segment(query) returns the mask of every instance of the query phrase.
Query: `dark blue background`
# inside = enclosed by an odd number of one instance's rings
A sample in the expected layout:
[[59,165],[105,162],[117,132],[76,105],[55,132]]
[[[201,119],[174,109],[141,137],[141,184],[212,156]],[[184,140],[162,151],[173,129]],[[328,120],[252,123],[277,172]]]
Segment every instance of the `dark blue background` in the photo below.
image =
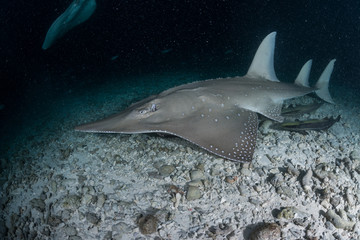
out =
[[[331,82],[332,91],[339,85],[347,85],[360,90],[359,68],[360,56],[360,1],[261,1],[257,0],[241,1],[147,0],[119,1],[109,0],[97,1],[97,8],[93,16],[86,22],[69,32],[49,49],[45,51],[40,48],[51,23],[71,4],[71,0],[33,1],[16,0],[3,3],[0,12],[1,27],[0,52],[1,88],[0,103],[6,106],[0,112],[2,120],[17,119],[20,111],[25,111],[38,102],[47,101],[50,96],[61,95],[71,90],[79,91],[89,86],[105,84],[110,80],[109,76],[155,73],[165,71],[181,71],[198,72],[210,77],[220,77],[224,75],[244,75],[259,44],[269,32],[277,31],[275,66],[279,80],[289,80],[294,79],[303,63],[310,58],[314,59],[312,78],[316,79],[331,58],[338,58]],[[162,51],[172,49],[167,54]],[[119,57],[114,60],[110,60],[115,56]]]

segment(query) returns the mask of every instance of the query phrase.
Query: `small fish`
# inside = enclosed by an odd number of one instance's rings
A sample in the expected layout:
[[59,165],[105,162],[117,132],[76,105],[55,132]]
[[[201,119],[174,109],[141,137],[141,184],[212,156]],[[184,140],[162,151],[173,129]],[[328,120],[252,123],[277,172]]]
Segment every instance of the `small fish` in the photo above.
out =
[[162,54],[166,54],[172,51],[174,49],[170,48],[169,49],[165,49],[161,51]]
[[326,130],[328,129],[341,119],[340,115],[336,118],[330,117],[329,119],[328,117],[321,119],[313,119],[302,121],[296,120],[298,121],[291,122],[275,123],[270,126],[270,128],[277,130],[292,131],[298,132],[306,135],[306,131],[310,131],[311,130],[315,131]]
[[229,49],[225,51],[224,54],[227,55],[233,53],[233,49]]
[[42,48],[44,50],[48,49],[56,40],[60,38],[73,28],[89,19],[94,12],[96,8],[96,0],[74,0],[70,5],[65,11],[65,12],[58,17],[52,24],[47,33],[45,39],[43,43]]
[[281,112],[281,115],[284,117],[297,117],[307,113],[310,113],[316,111],[319,107],[323,105],[324,102],[315,102],[310,104],[304,105],[298,105],[294,107],[283,108]]
[[112,61],[116,60],[119,56],[120,55],[116,55],[112,57],[111,56],[111,61]]

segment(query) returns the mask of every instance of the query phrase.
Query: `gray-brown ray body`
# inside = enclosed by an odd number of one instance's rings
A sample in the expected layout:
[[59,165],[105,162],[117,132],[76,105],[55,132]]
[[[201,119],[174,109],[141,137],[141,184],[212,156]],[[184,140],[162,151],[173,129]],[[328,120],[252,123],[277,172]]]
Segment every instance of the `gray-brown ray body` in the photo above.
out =
[[[261,44],[246,76],[242,77],[224,78],[213,79],[187,84],[172,88],[131,105],[129,108],[118,114],[103,120],[76,127],[77,131],[112,133],[150,133],[154,132],[171,134],[187,140],[219,156],[236,161],[251,161],[255,149],[258,121],[257,117],[258,113],[277,121],[282,121],[284,117],[280,117],[283,100],[300,96],[316,91],[323,91],[317,95],[328,101],[332,101],[327,91],[327,81],[322,80],[326,86],[326,92],[322,87],[312,88],[305,86],[307,84],[290,84],[279,82],[276,77],[272,65],[275,39],[275,32],[265,38]],[[305,74],[300,72],[297,82],[304,83],[308,80],[303,76],[308,75],[309,66],[306,67]],[[333,64],[333,60],[325,70],[322,76],[331,74]]]

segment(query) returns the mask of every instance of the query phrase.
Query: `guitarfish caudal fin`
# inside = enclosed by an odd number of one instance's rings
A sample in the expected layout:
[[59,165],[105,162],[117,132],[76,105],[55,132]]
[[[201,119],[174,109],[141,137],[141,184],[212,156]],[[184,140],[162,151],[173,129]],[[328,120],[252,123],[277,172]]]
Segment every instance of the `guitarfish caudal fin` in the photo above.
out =
[[319,97],[325,101],[329,103],[335,104],[334,103],[333,99],[332,99],[328,89],[329,83],[330,78],[333,70],[336,59],[334,59],[330,61],[317,82],[316,85],[317,90],[315,92],[317,95]]
[[[315,86],[318,89],[314,92],[316,93],[318,97],[327,102],[330,103],[334,104],[334,102],[332,99],[328,89],[329,85],[329,81],[333,70],[336,59],[334,59],[330,61],[325,69],[322,73],[320,77]],[[312,63],[312,60],[308,60],[304,65],[300,71],[295,81],[295,84],[300,86],[309,87],[309,79],[310,71]]]

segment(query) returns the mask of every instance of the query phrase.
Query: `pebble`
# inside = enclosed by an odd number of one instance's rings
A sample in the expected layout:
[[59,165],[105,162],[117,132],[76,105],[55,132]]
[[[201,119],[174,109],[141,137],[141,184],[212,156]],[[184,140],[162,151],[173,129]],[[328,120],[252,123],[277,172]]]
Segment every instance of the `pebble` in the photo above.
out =
[[64,226],[64,231],[67,236],[73,236],[77,234],[77,231],[75,227],[71,226],[66,226],[65,228]]
[[[87,193],[93,195],[97,194],[96,193],[95,188],[92,186],[88,186],[88,190]],[[94,182],[93,181],[89,181],[90,184],[93,185],[94,185]]]
[[82,238],[78,236],[71,236],[67,239],[70,240],[82,240]]
[[78,183],[81,185],[83,185],[87,179],[86,176],[82,175],[78,175]]
[[50,227],[45,227],[41,230],[41,234],[42,234],[49,237],[51,233],[50,229],[48,228]]
[[84,194],[82,197],[81,202],[83,205],[87,205],[91,202],[92,198],[92,195],[88,194]]
[[284,176],[280,173],[275,174],[272,178],[271,178],[269,182],[271,182],[269,183],[275,187],[278,187],[282,185],[284,182]]
[[189,147],[186,148],[187,153],[192,154],[193,152],[193,150]]
[[87,221],[95,225],[99,223],[100,222],[100,218],[94,213],[87,212],[85,215]]
[[49,188],[46,186],[44,186],[43,191],[44,193],[48,193],[49,192]]
[[82,221],[85,219],[85,214],[83,212],[79,211],[78,215],[79,213],[79,220]]
[[320,205],[324,207],[326,209],[330,209],[331,207],[331,205],[327,199],[324,199],[324,200],[320,202]]
[[199,170],[195,170],[190,172],[190,176],[191,180],[203,180],[205,177],[203,172]]
[[335,196],[331,198],[330,197],[330,202],[333,207],[336,208],[341,202],[341,197],[339,196]]
[[356,202],[354,198],[354,194],[353,196],[352,192],[350,188],[347,188],[346,193],[346,199],[348,203],[350,206],[354,206]]
[[354,150],[355,151],[351,151],[350,155],[350,159],[354,161],[355,160],[359,160],[360,158],[360,151]]
[[35,208],[32,208],[31,207],[30,212],[32,218],[37,219],[43,221],[44,219],[44,213],[39,211]]
[[275,223],[265,223],[255,228],[251,233],[249,237],[250,240],[271,240],[280,239],[281,235],[281,230],[280,226]]
[[[119,234],[112,235],[111,240],[124,240],[124,237],[122,233],[117,233]],[[142,240],[142,238],[136,238],[136,240]]]
[[61,222],[62,224],[62,221],[60,217],[58,216],[49,216],[48,220],[48,224],[52,227],[57,227]]
[[261,199],[258,197],[250,197],[249,200],[249,202],[257,206],[259,206],[261,203]]
[[1,218],[0,220],[0,236],[5,236],[5,234],[7,231],[6,227],[5,226],[5,220],[4,222]]
[[[209,227],[207,233],[210,238],[215,239],[220,239],[219,237],[223,237],[221,239],[234,239],[232,238],[234,234],[233,232],[233,228],[227,224],[222,222],[218,224],[219,225]],[[193,227],[192,230],[194,232],[199,231],[198,227]],[[226,235],[226,238],[225,237]]]
[[126,233],[131,231],[131,227],[127,224],[123,222],[120,222],[112,226],[112,231],[120,233]]
[[332,139],[328,142],[330,142],[330,146],[336,149],[340,148],[338,147],[340,146],[338,141],[334,139]]
[[354,224],[354,230],[353,228],[354,233],[358,236],[360,236],[360,222],[356,222],[355,226]]
[[225,179],[226,182],[231,184],[235,183],[238,178],[237,176],[226,176]]
[[113,238],[113,236],[112,231],[107,231],[103,239],[104,240],[112,240],[116,238]]
[[146,234],[151,234],[157,231],[158,220],[155,216],[151,215],[144,215],[146,216],[141,216],[138,220],[138,222],[137,222],[141,233],[145,235]]
[[211,176],[215,176],[220,175],[222,168],[223,170],[223,165],[221,164],[215,164],[211,169],[211,173],[210,171]]
[[308,214],[304,212],[301,211],[295,207],[284,207],[286,208],[282,208],[282,210],[278,213],[277,218],[293,219],[294,218],[304,218],[308,216]]
[[325,226],[328,230],[333,231],[335,230],[335,228],[334,224],[329,221],[326,221],[325,224]]
[[238,189],[240,193],[240,195],[246,197],[244,196],[249,196],[250,194],[250,190],[247,189],[249,188],[245,185],[240,185],[238,188]]
[[188,184],[189,186],[202,187],[203,187],[203,183],[202,180],[192,180],[194,181],[190,181]]
[[169,176],[170,176],[170,175],[175,169],[176,168],[172,165],[164,165],[160,167],[158,171],[159,171],[159,174],[164,177]]
[[47,196],[45,192],[42,192],[40,196],[40,199],[44,201],[45,200],[47,199]]
[[257,164],[262,167],[263,166],[271,166],[272,164],[272,163],[269,159],[267,155],[263,155],[258,159],[257,160]]
[[199,188],[195,186],[189,186],[186,196],[186,199],[189,201],[195,200],[201,198],[201,192]]
[[292,207],[287,207],[283,209],[282,209],[277,216],[277,218],[281,218],[290,219],[294,218],[295,213],[294,212]]
[[312,180],[311,180],[313,173],[311,169],[309,169],[306,173],[302,179],[302,185],[305,191],[306,192],[312,191],[311,190],[312,184]]
[[44,212],[45,210],[46,205],[45,204],[44,200],[36,198],[35,198],[31,200],[30,203],[32,207],[41,212]]
[[251,175],[251,171],[247,168],[242,168],[240,171],[241,175],[246,176],[250,176]]
[[335,174],[331,171],[333,171],[333,169],[329,164],[325,163],[321,163],[317,165],[314,170],[314,174],[317,175],[315,176],[322,180],[327,177],[330,179],[335,179],[337,178]]
[[56,181],[50,181],[50,190],[54,193],[58,192],[57,191],[57,185]]
[[298,193],[294,192],[294,189],[288,186],[283,183],[283,184],[276,188],[276,192],[281,195],[283,194],[284,195],[290,198],[294,198],[298,195],[296,194]]
[[310,222],[309,218],[294,218],[293,221],[294,224],[300,226],[305,227],[309,225],[310,223]]
[[253,188],[256,192],[260,194],[262,190],[262,186],[258,184],[255,184],[253,187]]
[[204,172],[205,170],[205,165],[202,163],[201,163],[197,165],[196,168],[201,171]]
[[355,222],[350,221],[343,219],[337,214],[336,215],[335,211],[330,209],[325,213],[325,217],[337,228],[348,230],[352,230],[355,224]]
[[265,120],[261,125],[259,128],[259,130],[262,134],[267,135],[269,132],[271,128],[269,127],[272,125],[272,121],[270,120]]
[[104,194],[100,194],[97,198],[97,206],[98,208],[102,208],[106,200],[106,196]]
[[65,221],[69,220],[71,218],[71,214],[69,210],[63,210],[61,213],[61,219]]
[[294,176],[298,177],[300,175],[300,171],[296,168],[290,163],[287,165],[287,169],[288,173]]
[[81,204],[81,200],[80,196],[76,195],[68,195],[63,199],[62,204],[62,206],[66,209],[68,209],[75,210],[79,208]]

